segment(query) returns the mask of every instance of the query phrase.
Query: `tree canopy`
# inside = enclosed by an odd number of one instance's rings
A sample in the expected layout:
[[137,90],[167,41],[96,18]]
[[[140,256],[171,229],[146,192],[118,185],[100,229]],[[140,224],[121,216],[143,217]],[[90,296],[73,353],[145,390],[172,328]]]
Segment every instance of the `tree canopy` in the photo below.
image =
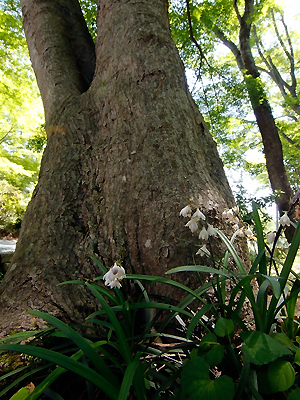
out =
[[0,196],[0,228],[18,222],[21,218],[34,186],[37,181],[38,173],[45,136],[43,129],[43,112],[39,93],[29,57],[26,41],[24,36],[19,4],[14,1],[0,1],[0,8],[0,119],[1,123],[0,130],[0,179],[1,183]]
[[[247,81],[241,73],[244,67],[241,62],[239,44],[239,19],[245,5],[244,2],[224,1],[184,1],[172,3],[171,24],[173,35],[187,66],[194,72],[195,80],[193,92],[217,142],[225,165],[231,168],[243,168],[251,172],[253,176],[263,178],[264,185],[268,185],[264,159],[260,162],[257,156],[255,161],[247,159],[248,149],[263,152],[262,141],[251,111]],[[262,89],[266,94],[271,105],[284,152],[284,161],[291,186],[295,192],[299,185],[298,167],[299,163],[299,136],[296,113],[299,102],[297,91],[297,81],[299,73],[298,40],[299,34],[288,27],[284,20],[282,9],[273,1],[254,2],[251,18],[252,29],[249,37],[251,50],[258,69],[261,73],[260,80]]]

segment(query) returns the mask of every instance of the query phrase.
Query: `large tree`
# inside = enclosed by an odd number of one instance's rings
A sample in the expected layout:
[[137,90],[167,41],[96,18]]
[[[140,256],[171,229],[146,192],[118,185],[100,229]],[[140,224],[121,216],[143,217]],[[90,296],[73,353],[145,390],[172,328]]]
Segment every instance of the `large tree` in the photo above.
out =
[[[241,137],[246,135],[247,145],[252,140],[252,148],[258,140],[253,140],[253,135],[249,135],[249,131],[253,131],[253,122],[249,120],[249,108],[245,109],[245,99],[249,100],[262,141],[266,165],[270,183],[275,196],[280,213],[288,209],[293,190],[289,181],[283,158],[282,144],[280,139],[283,129],[279,132],[278,125],[275,121],[270,104],[270,93],[260,78],[261,64],[255,57],[255,41],[252,34],[256,22],[260,33],[266,25],[267,17],[274,2],[270,0],[207,0],[203,1],[193,0],[183,0],[175,4],[173,16],[175,37],[177,43],[181,42],[182,53],[186,61],[195,69],[200,70],[199,77],[204,80],[205,92],[212,92],[212,97],[209,102],[204,94],[203,99],[209,108],[212,103],[217,111],[213,116],[209,115],[210,122],[221,121],[219,130],[216,136],[223,143],[230,142],[231,146],[239,148],[235,153],[238,157],[245,149],[245,145],[240,147]],[[292,94],[292,103],[296,102],[296,88],[294,55],[289,36],[287,30],[288,47],[283,43],[281,35],[276,34],[289,61],[292,83],[290,85],[280,77],[278,69],[274,72],[281,89],[289,88]],[[226,62],[223,57],[217,64],[214,60],[219,58],[217,46],[220,42],[230,50],[234,57],[235,63],[244,78],[242,84],[231,61]],[[233,122],[238,115],[244,119],[243,130],[238,126],[233,126]],[[222,92],[225,87],[225,104],[216,100],[218,93]],[[224,117],[227,122],[228,135],[224,134]],[[279,58],[273,47],[270,54],[276,54],[276,64]],[[182,45],[182,38],[185,34],[186,42]],[[207,76],[213,77],[207,85]],[[275,67],[271,60],[268,65]],[[223,107],[223,120],[220,115]],[[221,89],[216,88],[219,82]],[[202,78],[206,71],[206,79]],[[239,161],[235,164],[242,165]],[[190,40],[186,40],[189,34]],[[230,134],[233,139],[228,138]],[[235,112],[230,111],[235,108]]]
[[[39,181],[25,215],[13,261],[0,286],[0,325],[4,331],[21,326],[29,326],[32,322],[25,312],[30,308],[36,308],[76,320],[83,316],[86,310],[93,307],[92,301],[82,287],[73,285],[57,286],[62,281],[84,277],[88,279],[100,273],[90,256],[95,256],[109,267],[117,259],[130,272],[162,275],[170,268],[193,260],[193,246],[185,244],[192,236],[179,216],[179,211],[191,198],[208,216],[210,223],[222,228],[221,211],[235,204],[215,144],[187,88],[183,66],[169,31],[167,0],[98,0],[97,33],[95,45],[90,35],[77,0],[21,0],[25,31],[31,59],[44,104],[48,142],[43,156]],[[188,274],[184,282],[193,284],[192,279]]]

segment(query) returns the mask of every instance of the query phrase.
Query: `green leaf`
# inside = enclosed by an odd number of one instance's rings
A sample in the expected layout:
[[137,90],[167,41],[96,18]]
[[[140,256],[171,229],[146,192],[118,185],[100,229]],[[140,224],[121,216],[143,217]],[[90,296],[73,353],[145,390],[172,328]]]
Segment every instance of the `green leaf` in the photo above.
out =
[[92,261],[94,261],[96,265],[100,268],[104,275],[108,270],[99,260],[98,261],[95,257],[91,257]]
[[226,319],[222,317],[220,317],[217,321],[215,327],[215,332],[217,336],[221,337],[230,336],[234,331],[234,324],[232,320],[230,319]]
[[20,389],[19,388],[18,392],[13,395],[10,399],[11,400],[25,400],[27,397],[30,391],[29,388],[25,387],[24,387]]
[[90,344],[90,343],[77,332],[66,324],[61,321],[53,316],[49,314],[35,310],[30,310],[28,313],[36,316],[43,319],[47,322],[54,326],[69,337],[84,353],[94,365],[99,372],[110,382],[117,387],[120,385],[116,377],[107,365],[104,360]]
[[[264,252],[265,246],[263,235],[263,229],[255,202],[252,203],[253,209],[253,216],[255,223],[255,232],[256,230],[258,249],[258,253]],[[267,274],[266,255],[265,257],[265,253],[261,258],[259,264],[259,272],[262,274]]]
[[201,272],[205,273],[214,274],[220,275],[228,277],[228,278],[232,276],[233,274],[228,273],[224,273],[224,272],[215,268],[205,266],[197,265],[193,265],[191,266],[182,266],[174,268],[166,272],[166,274],[168,274],[180,272]]
[[209,367],[205,361],[200,357],[196,357],[187,361],[183,368],[181,376],[182,378],[181,382],[182,386],[182,394],[181,398],[188,400],[214,400],[218,399],[227,400],[232,400],[234,392],[234,382],[229,376],[222,376],[214,380],[211,379],[209,375]]
[[281,392],[285,391],[291,387],[294,383],[295,379],[295,372],[290,362],[282,359],[278,359],[268,365],[267,374],[263,378],[267,377],[268,383],[268,389],[266,391],[267,385],[262,387],[262,391],[266,393],[270,392],[271,393]]
[[247,274],[247,272],[241,260],[232,244],[224,234],[223,232],[217,229],[216,228],[216,232],[222,240],[226,246],[234,261],[236,265],[236,266],[241,274]]
[[0,344],[0,350],[15,351],[21,353],[28,354],[48,361],[58,365],[75,373],[79,375],[93,383],[98,387],[104,391],[111,399],[117,399],[118,395],[118,389],[109,381],[92,369],[86,366],[81,363],[76,361],[71,358],[57,352],[50,350],[42,348],[27,345],[5,344]]
[[123,379],[121,387],[119,394],[118,400],[127,400],[129,395],[129,391],[135,374],[136,369],[140,366],[140,361],[137,360],[130,362],[126,369]]
[[300,366],[300,349],[298,349],[295,355],[294,362],[298,365]]
[[[207,312],[211,310],[212,306],[213,307],[215,306],[212,304],[208,304],[204,306],[200,308],[200,309],[197,313],[191,320],[188,326],[187,332],[186,333],[186,337],[189,339],[191,336],[197,324],[200,323],[202,326],[203,324],[201,320],[201,319]],[[207,330],[209,329],[207,328],[206,328]]]
[[256,331],[251,332],[241,332],[240,335],[244,342],[249,354],[250,360],[253,364],[258,365],[262,365],[267,364],[275,360],[280,357],[293,354],[291,350],[281,343],[268,335],[262,332]]
[[210,333],[207,333],[201,340],[201,342],[198,351],[198,356],[203,357],[206,362],[210,367],[213,366],[220,364],[224,356],[224,348],[219,342],[218,344],[217,338],[214,334]]
[[287,400],[299,400],[300,396],[300,389],[298,386],[297,388],[291,391],[288,396]]
[[86,283],[86,284],[93,294],[97,299],[98,300],[105,311],[110,321],[114,327],[117,336],[118,336],[120,347],[120,351],[121,351],[125,361],[126,361],[127,365],[132,361],[132,356],[131,351],[127,342],[127,340],[123,330],[119,322],[111,308],[102,296],[92,284]]

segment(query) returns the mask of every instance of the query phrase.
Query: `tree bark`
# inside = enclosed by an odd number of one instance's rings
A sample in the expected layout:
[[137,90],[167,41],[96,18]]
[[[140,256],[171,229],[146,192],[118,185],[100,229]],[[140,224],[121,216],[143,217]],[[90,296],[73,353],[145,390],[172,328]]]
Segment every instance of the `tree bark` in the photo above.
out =
[[251,103],[262,138],[268,174],[271,187],[276,196],[276,201],[280,214],[289,209],[291,199],[293,194],[286,172],[283,160],[283,152],[278,130],[268,101],[260,82],[259,76],[259,72],[252,54],[250,42],[251,22],[251,17],[253,13],[253,0],[245,0],[244,16],[240,16],[237,9],[236,10],[240,25],[239,38],[240,50],[243,62],[243,71],[245,78]]
[[[56,286],[61,282],[72,279],[91,278],[101,273],[89,257],[95,256],[109,268],[115,260],[120,261],[127,272],[162,275],[170,268],[193,262],[195,239],[184,225],[185,221],[178,214],[190,199],[207,214],[210,223],[228,232],[230,228],[222,223],[221,214],[224,209],[235,204],[214,142],[187,88],[183,65],[170,35],[166,0],[98,0],[98,36],[94,46],[87,31],[77,0],[21,0],[25,28],[30,54],[44,102],[48,139],[41,166],[39,181],[25,215],[12,264],[0,285],[0,325],[4,332],[20,327],[30,327],[32,322],[26,313],[27,309],[36,308],[70,320],[79,321],[96,305],[84,288],[74,285]],[[184,275],[181,280],[192,286],[197,285],[192,275]],[[169,288],[154,288],[162,294],[169,294]]]

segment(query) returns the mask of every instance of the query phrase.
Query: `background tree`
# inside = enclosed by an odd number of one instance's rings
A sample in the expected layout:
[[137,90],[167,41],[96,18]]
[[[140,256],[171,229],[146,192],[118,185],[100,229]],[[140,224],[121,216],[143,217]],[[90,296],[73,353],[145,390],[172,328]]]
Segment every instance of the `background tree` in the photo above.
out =
[[[193,245],[185,242],[190,235],[179,216],[179,210],[191,200],[204,211],[213,225],[222,226],[221,214],[224,208],[234,206],[234,200],[226,179],[216,147],[197,108],[188,91],[183,66],[169,31],[168,5],[165,0],[124,1],[98,0],[97,36],[94,44],[77,0],[22,0],[21,3],[29,51],[44,105],[48,139],[41,166],[39,181],[25,215],[13,261],[0,286],[1,309],[0,324],[4,330],[32,324],[26,312],[28,308],[37,308],[77,320],[94,304],[81,286],[56,286],[62,281],[83,277],[88,279],[100,273],[89,257],[94,255],[109,267],[115,259],[120,261],[127,271],[162,275],[170,268],[193,260]],[[190,275],[185,275],[185,282],[193,285]],[[222,227],[228,231],[230,226]]]
[[[253,122],[249,120],[249,108],[245,103],[246,98],[250,99],[256,120],[259,124],[263,140],[268,172],[272,188],[276,195],[280,189],[285,194],[277,199],[279,209],[286,209],[292,192],[282,160],[282,153],[277,126],[272,115],[268,101],[267,91],[259,77],[259,64],[255,58],[255,41],[251,33],[251,28],[255,22],[260,28],[260,32],[266,32],[266,19],[270,12],[270,2],[264,1],[257,2],[247,1],[238,3],[224,0],[216,2],[211,1],[203,2],[182,2],[175,7],[172,16],[172,25],[176,43],[181,43],[181,50],[187,63],[193,68],[200,71],[198,75],[201,76],[204,88],[201,102],[207,107],[209,120],[213,124],[212,131],[220,144],[231,145],[226,155],[230,157],[226,161],[232,164],[232,156],[236,161],[237,166],[242,165],[238,160],[245,148],[256,148],[258,141],[253,133]],[[218,41],[228,47],[234,56],[234,59],[222,56],[217,63],[218,55],[216,48]],[[243,73],[243,81],[237,76],[236,67]],[[206,75],[213,78],[211,85],[202,77]],[[241,128],[236,121],[245,120]],[[226,126],[230,134],[223,134]],[[267,114],[269,122],[264,124]],[[232,141],[230,135],[232,130],[234,134]],[[212,96],[217,97],[218,101],[212,100]],[[232,149],[236,143],[237,151]],[[220,128],[215,132],[216,124]],[[215,112],[210,111],[215,108]]]
[[0,35],[0,229],[12,229],[14,224],[21,220],[33,189],[37,181],[42,149],[45,135],[39,127],[43,121],[42,109],[36,81],[31,67],[25,38],[22,28],[22,21],[18,5],[13,1],[0,1],[0,18],[1,22]]

